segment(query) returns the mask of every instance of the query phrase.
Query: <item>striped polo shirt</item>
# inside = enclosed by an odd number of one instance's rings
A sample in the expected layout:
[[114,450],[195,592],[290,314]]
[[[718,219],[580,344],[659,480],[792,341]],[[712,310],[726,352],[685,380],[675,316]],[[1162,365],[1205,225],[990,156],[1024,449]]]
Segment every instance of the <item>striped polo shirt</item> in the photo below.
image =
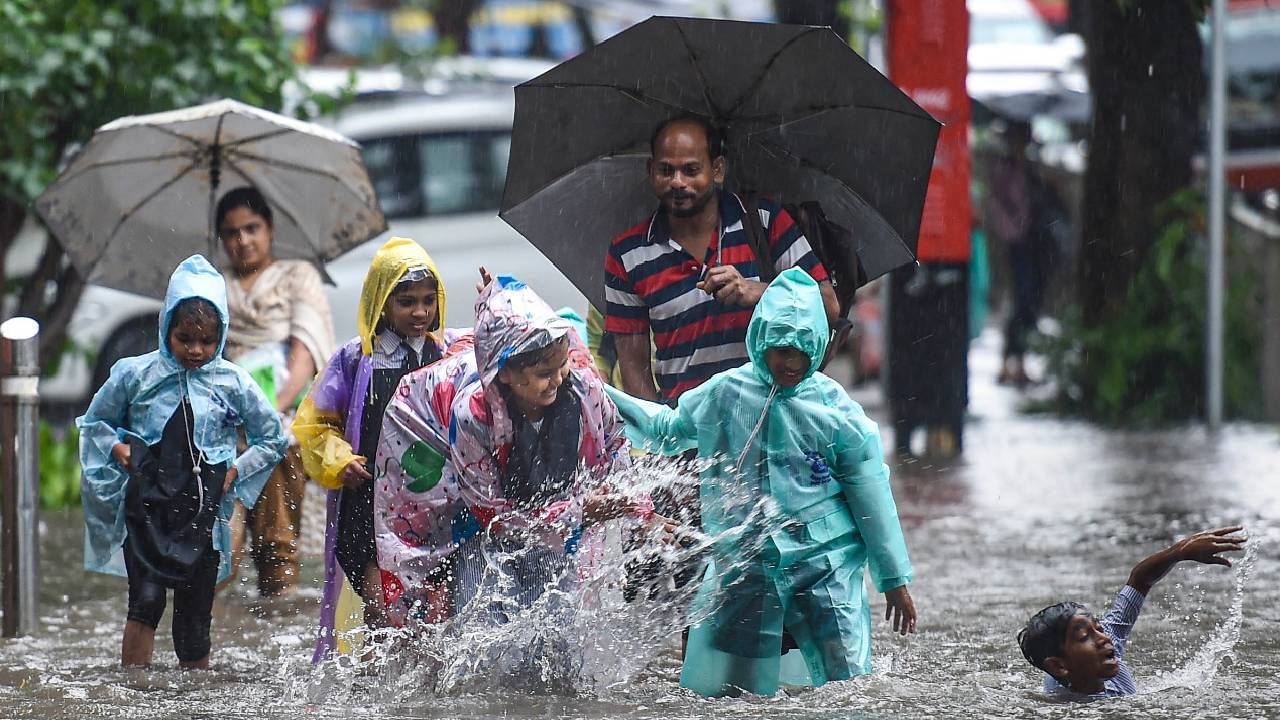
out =
[[[715,374],[746,363],[746,330],[754,308],[723,304],[696,287],[707,266],[733,265],[745,279],[760,280],[760,270],[743,221],[744,205],[736,195],[722,191],[719,200],[721,225],[718,239],[713,236],[705,258],[694,258],[672,239],[659,213],[622,233],[611,242],[605,265],[606,331],[616,334],[644,334],[652,331],[657,354],[654,372],[662,397],[671,404],[684,392],[701,384]],[[829,276],[793,218],[772,201],[761,197],[758,203],[762,226],[767,229],[772,258],[778,271],[799,266],[821,283]]]

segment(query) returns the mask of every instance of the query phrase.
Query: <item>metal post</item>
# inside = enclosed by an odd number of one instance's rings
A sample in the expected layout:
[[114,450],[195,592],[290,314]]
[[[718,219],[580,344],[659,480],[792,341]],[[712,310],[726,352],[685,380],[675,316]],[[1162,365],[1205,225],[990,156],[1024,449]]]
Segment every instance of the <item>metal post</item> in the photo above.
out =
[[1208,226],[1209,238],[1207,317],[1207,385],[1206,406],[1208,428],[1215,431],[1222,423],[1223,399],[1224,276],[1226,114],[1225,107],[1225,42],[1226,0],[1213,0],[1211,29],[1210,98],[1208,182],[1209,208]]
[[30,318],[16,317],[0,324],[0,460],[3,470],[1,494],[3,507],[0,528],[0,564],[3,570],[2,586],[3,636],[10,637],[28,634],[35,628],[37,620],[38,574],[38,518],[39,476],[38,421],[38,323]]

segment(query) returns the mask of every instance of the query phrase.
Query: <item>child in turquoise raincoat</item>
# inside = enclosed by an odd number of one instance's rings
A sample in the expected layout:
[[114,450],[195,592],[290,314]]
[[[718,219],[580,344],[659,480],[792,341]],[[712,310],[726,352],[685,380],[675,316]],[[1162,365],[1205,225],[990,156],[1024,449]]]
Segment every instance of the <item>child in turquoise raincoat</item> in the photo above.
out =
[[878,429],[838,383],[817,371],[830,336],[818,284],[801,269],[785,270],[765,291],[747,328],[749,364],[721,373],[681,396],[675,409],[636,399],[608,387],[634,441],[673,455],[695,446],[707,466],[702,475],[700,498],[704,528],[715,539],[709,564],[694,604],[681,684],[707,697],[745,692],[773,695],[783,680],[783,628],[794,639],[804,663],[801,678],[786,670],[787,682],[817,685],[871,672],[871,615],[863,578],[868,564],[877,590],[884,593],[895,631],[915,632],[916,612],[907,585],[913,575],[884,464]]
[[[85,565],[88,570],[127,576],[129,586],[127,619],[122,647],[122,666],[147,666],[152,658],[155,629],[165,610],[167,589],[174,589],[173,637],[181,667],[208,668],[211,613],[215,583],[229,575],[231,544],[229,521],[236,499],[251,508],[287,446],[277,414],[247,372],[221,357],[229,319],[224,279],[205,259],[197,254],[181,262],[170,279],[159,324],[159,350],[118,361],[79,420],[82,495],[86,526]],[[248,448],[237,456],[237,442],[242,428],[247,436]]]

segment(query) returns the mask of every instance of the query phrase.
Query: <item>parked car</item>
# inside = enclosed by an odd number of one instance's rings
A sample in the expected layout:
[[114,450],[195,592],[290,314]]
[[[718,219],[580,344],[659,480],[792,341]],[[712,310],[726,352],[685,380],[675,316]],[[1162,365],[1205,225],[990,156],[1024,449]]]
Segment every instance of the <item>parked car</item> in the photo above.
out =
[[967,87],[970,97],[982,101],[992,98],[1025,95],[1055,95],[1063,92],[1082,93],[1087,91],[1087,79],[1084,69],[1084,43],[1077,34],[1056,34],[1029,0],[966,0],[970,16]]
[[[356,335],[354,310],[366,271],[377,247],[390,235],[408,236],[422,243],[436,260],[449,292],[447,325],[466,328],[472,324],[479,265],[495,273],[515,273],[537,290],[553,307],[569,306],[584,313],[585,297],[537,250],[497,216],[509,154],[515,95],[510,85],[489,86],[438,96],[419,94],[360,102],[325,123],[361,143],[365,160],[391,230],[327,264],[326,270],[334,284],[327,290],[339,341]],[[42,379],[41,392],[46,400],[74,404],[86,402],[92,391],[104,381],[116,359],[156,348],[158,300],[90,285],[71,320],[68,335],[78,351],[67,354],[55,375]]]

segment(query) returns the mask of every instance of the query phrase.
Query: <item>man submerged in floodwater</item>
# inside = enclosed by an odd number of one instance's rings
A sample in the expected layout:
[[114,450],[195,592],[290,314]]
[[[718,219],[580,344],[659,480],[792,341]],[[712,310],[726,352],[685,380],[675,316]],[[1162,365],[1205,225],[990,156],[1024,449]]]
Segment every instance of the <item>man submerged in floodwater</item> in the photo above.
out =
[[1231,566],[1231,561],[1219,554],[1242,550],[1246,537],[1237,534],[1243,526],[1233,526],[1201,532],[1188,537],[1144,559],[1133,568],[1126,584],[1117,595],[1111,608],[1100,621],[1085,606],[1074,602],[1062,602],[1045,608],[1032,617],[1017,638],[1026,660],[1047,674],[1044,683],[1045,692],[1072,700],[1089,700],[1135,694],[1137,690],[1130,668],[1123,660],[1128,638],[1151,588],[1178,562],[1184,561]]

